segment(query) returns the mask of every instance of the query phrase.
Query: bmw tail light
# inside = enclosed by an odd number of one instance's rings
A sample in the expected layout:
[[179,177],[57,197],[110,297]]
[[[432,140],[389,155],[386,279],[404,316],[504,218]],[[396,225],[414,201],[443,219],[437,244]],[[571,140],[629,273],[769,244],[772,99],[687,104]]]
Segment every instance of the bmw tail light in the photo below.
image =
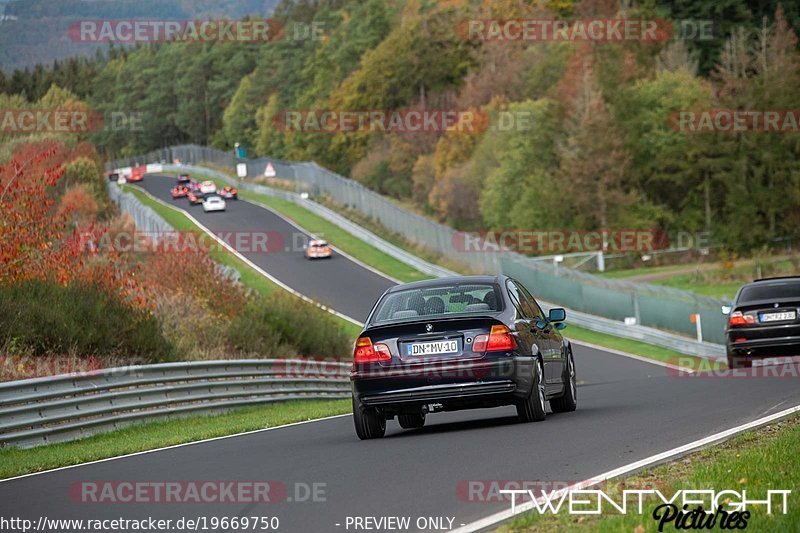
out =
[[484,334],[478,335],[474,338],[473,345],[473,352],[478,353],[501,351],[509,351],[514,349],[517,345],[515,340],[511,333],[510,329],[504,325],[493,325],[488,335]]
[[485,334],[480,334],[482,335],[477,335],[474,339],[472,347],[474,353],[485,353],[488,342],[489,335]]
[[755,323],[755,317],[751,315],[745,315],[740,311],[736,311],[731,313],[729,319],[729,326],[741,326]]
[[373,345],[371,339],[368,337],[360,337],[356,342],[354,353],[354,363],[365,363],[391,360],[391,354],[387,345],[380,343]]
[[510,329],[504,325],[494,325],[491,329],[487,345],[487,351],[508,351],[516,348],[516,342],[511,333]]

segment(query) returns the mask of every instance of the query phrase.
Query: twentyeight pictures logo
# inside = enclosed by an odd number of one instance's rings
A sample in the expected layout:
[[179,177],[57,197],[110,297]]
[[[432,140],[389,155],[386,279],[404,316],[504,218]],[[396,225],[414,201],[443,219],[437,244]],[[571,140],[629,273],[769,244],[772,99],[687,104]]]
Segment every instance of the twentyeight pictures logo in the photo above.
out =
[[752,510],[758,509],[768,515],[789,513],[788,499],[793,490],[774,489],[757,491],[700,489],[678,490],[671,494],[666,494],[657,488],[622,490],[620,495],[600,489],[570,487],[562,490],[533,490],[526,488],[500,489],[498,493],[511,495],[511,514],[527,510],[540,514],[556,514],[564,512],[574,515],[598,515],[609,513],[624,515],[631,514],[644,515],[648,501],[656,504],[650,516],[658,523],[658,532],[668,529],[714,529],[717,525],[721,529],[745,529],[752,516]]
[[129,20],[83,20],[72,23],[68,31],[69,38],[75,42],[88,43],[104,42],[127,43],[168,41],[185,42],[267,42],[282,38],[282,25],[276,21],[269,19],[253,19],[240,21],[220,20],[155,20],[131,19]]

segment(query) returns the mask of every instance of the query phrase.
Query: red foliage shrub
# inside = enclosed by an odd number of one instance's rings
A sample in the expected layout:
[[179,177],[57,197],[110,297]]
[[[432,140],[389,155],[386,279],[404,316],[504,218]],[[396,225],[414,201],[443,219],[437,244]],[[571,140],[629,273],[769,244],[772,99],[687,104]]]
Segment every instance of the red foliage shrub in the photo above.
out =
[[123,296],[128,301],[142,307],[148,305],[135,278],[135,272],[121,255],[111,250],[101,256],[86,246],[86,242],[99,239],[107,229],[87,220],[79,232],[68,228],[67,223],[76,207],[88,211],[85,200],[78,195],[62,200],[63,209],[56,209],[56,200],[52,192],[63,175],[63,167],[77,152],[70,153],[62,143],[49,142],[28,144],[18,150],[7,164],[0,167],[0,282],[9,283],[31,280],[51,281],[64,285],[72,281],[83,281],[98,285]]

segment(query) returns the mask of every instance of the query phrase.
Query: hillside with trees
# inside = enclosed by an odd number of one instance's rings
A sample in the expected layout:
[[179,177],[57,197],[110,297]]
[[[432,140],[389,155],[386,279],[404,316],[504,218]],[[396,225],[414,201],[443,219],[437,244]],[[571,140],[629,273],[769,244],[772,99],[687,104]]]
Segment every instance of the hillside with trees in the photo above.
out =
[[113,20],[148,19],[153,20],[228,19],[237,20],[247,16],[269,17],[278,0],[45,0],[10,0],[5,3],[4,20],[0,21],[0,70],[7,73],[17,69],[34,68],[37,64],[52,65],[54,61],[62,61],[72,57],[94,57],[97,52],[106,48],[106,44],[77,42],[69,37],[70,25],[81,20]]
[[[270,43],[164,43],[112,51],[94,60],[71,61],[1,79],[4,92],[41,95],[51,79],[74,91],[100,112],[139,111],[145,118],[142,132],[103,131],[93,140],[109,156],[133,155],[171,144],[191,142],[230,150],[236,141],[248,147],[250,154],[294,160],[313,160],[453,226],[464,229],[540,229],[656,228],[668,231],[710,231],[714,240],[732,249],[747,249],[799,237],[800,171],[798,133],[701,133],[678,130],[671,119],[677,111],[712,109],[751,110],[800,110],[800,57],[797,39],[800,11],[796,3],[704,0],[689,2],[642,1],[622,10],[617,2],[568,0],[475,2],[462,0],[443,2],[361,0],[283,1],[274,11],[286,30],[284,38]],[[711,20],[714,32],[706,38],[684,40],[677,33],[663,42],[521,42],[466,40],[458,27],[468,19],[560,19],[664,19],[677,29],[684,20]],[[477,132],[446,131],[419,133],[375,132],[312,133],[277,128],[276,117],[291,110],[401,110],[405,109],[458,109],[488,117],[489,125]],[[532,126],[525,128],[497,128],[499,115],[526,116]],[[292,38],[314,24],[324,29],[321,38]]]
[[[186,360],[312,355],[337,359],[349,353],[352,340],[332,314],[279,289],[267,296],[221,274],[214,251],[198,244],[197,236],[176,230],[175,238],[188,244],[179,248],[155,244],[135,225],[130,215],[119,212],[108,196],[102,158],[83,132],[61,132],[11,133],[0,131],[0,342],[0,381],[131,364]],[[19,96],[0,95],[0,110],[86,111],[88,105],[69,90],[53,85],[42,98],[32,103]],[[298,333],[296,323],[313,319],[314,331]]]

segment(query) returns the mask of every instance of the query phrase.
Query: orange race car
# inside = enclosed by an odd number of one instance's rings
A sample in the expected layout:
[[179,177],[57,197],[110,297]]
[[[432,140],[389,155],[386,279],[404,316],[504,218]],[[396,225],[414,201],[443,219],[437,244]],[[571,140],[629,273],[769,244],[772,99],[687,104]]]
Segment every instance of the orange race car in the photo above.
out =
[[188,196],[189,191],[188,187],[178,185],[171,190],[172,197],[173,199],[184,198]]
[[320,259],[331,258],[332,254],[332,251],[329,244],[323,240],[311,240],[305,250],[305,259]]

